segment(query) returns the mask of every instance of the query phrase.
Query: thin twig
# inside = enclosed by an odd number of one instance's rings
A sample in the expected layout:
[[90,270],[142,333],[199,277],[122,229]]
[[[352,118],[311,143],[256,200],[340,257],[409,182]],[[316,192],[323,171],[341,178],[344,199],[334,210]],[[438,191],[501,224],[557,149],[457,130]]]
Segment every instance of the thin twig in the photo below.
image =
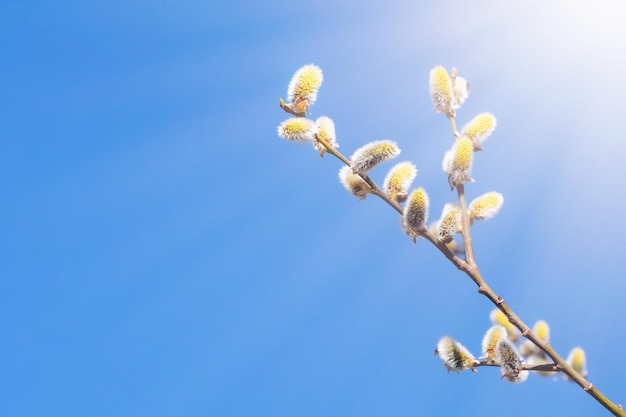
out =
[[[558,365],[551,363],[544,364],[540,364],[534,365],[526,364],[522,364],[519,369],[534,372],[551,372],[555,373],[560,372]],[[473,367],[500,367],[502,366],[491,360],[480,360],[475,363]]]
[[476,267],[471,236],[470,231],[471,226],[465,197],[464,184],[459,184],[456,186],[461,210],[462,226],[461,232],[463,239],[465,252],[466,256],[466,260],[470,266]]

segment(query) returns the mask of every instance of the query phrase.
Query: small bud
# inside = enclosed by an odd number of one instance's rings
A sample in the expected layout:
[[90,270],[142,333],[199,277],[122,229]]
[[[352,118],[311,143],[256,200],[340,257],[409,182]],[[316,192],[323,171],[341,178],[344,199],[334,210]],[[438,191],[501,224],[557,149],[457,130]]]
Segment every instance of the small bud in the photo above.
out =
[[391,168],[384,180],[383,188],[390,198],[399,202],[405,202],[407,197],[407,192],[416,176],[417,172],[416,166],[410,162],[400,162]]
[[437,347],[435,351],[435,355],[439,355],[448,372],[453,371],[458,373],[467,370],[477,371],[473,368],[476,366],[477,362],[473,355],[461,344],[450,337],[446,336],[439,340]]
[[502,338],[507,338],[507,331],[503,326],[499,325],[494,325],[487,331],[483,338],[482,343],[482,353],[484,358],[490,360],[495,360],[495,350],[497,342]]
[[433,69],[430,72],[429,80],[431,97],[436,111],[440,113],[444,112],[446,113],[450,111],[453,99],[453,88],[451,80],[445,68],[441,66],[438,66]]
[[490,318],[491,322],[495,325],[500,325],[504,327],[507,331],[508,336],[510,340],[515,341],[518,339],[518,330],[510,323],[508,319],[503,312],[496,308],[496,309],[492,310],[490,314]]
[[[467,98],[469,94],[470,85],[464,77],[458,77],[454,76],[453,86],[454,98],[452,104],[452,109],[458,109],[464,102]],[[453,72],[456,73],[456,69],[453,69]]]
[[490,113],[482,113],[472,119],[469,123],[465,125],[462,131],[462,135],[466,136],[474,142],[475,150],[480,149],[480,144],[488,138],[494,130],[496,126],[496,119],[494,115]]
[[351,194],[359,198],[360,201],[366,198],[371,189],[369,185],[358,175],[353,173],[352,169],[348,166],[343,165],[339,172],[339,177],[340,181],[346,190]]
[[500,365],[503,378],[513,383],[524,382],[528,376],[528,371],[521,370],[523,359],[511,341],[507,338],[500,338],[496,344],[495,349],[495,362]]
[[365,174],[379,164],[396,157],[400,154],[400,150],[395,142],[388,140],[379,140],[367,144],[356,150],[351,157],[352,162],[351,167],[356,174]]
[[436,235],[440,241],[447,243],[451,242],[455,234],[461,230],[461,209],[456,205],[448,202],[443,209],[441,217],[438,223]]
[[405,232],[414,238],[423,234],[423,232],[427,230],[427,226],[429,203],[429,198],[424,189],[420,187],[412,192],[404,208],[403,217],[403,225]]
[[499,211],[502,206],[504,200],[502,194],[497,192],[488,192],[478,197],[471,202],[468,209],[470,220],[472,223],[476,220],[486,220],[495,216]]
[[575,370],[582,376],[585,377],[587,376],[586,361],[586,356],[584,350],[580,347],[574,347],[570,352],[566,361]]
[[[338,148],[339,146],[336,139],[335,126],[333,120],[325,116],[320,116],[316,121],[316,137],[325,140],[330,146],[334,148]],[[314,144],[315,149],[319,151],[321,157],[323,157],[326,151],[326,147],[316,140]]]
[[308,119],[301,117],[297,117],[288,119],[280,124],[278,128],[278,135],[283,138],[290,141],[302,143],[313,142],[315,139],[315,123]]
[[473,182],[474,180],[470,177],[471,173],[473,154],[473,145],[471,140],[465,137],[461,137],[455,141],[452,149],[445,153],[442,165],[443,169],[448,175],[448,180],[452,190],[456,187],[456,186],[465,182]]
[[317,65],[309,64],[311,65],[306,65],[297,70],[289,83],[287,95],[289,101],[295,105],[299,112],[304,112],[317,100],[317,93],[323,81],[323,74],[321,69]]

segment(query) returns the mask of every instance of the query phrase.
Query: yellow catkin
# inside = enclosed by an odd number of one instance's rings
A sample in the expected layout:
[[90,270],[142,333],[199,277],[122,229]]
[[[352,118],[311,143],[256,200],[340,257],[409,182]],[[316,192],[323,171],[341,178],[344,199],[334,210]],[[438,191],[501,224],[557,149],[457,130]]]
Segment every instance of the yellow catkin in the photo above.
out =
[[278,130],[278,135],[287,140],[294,142],[310,142],[314,141],[314,122],[305,118],[297,117],[299,118],[292,118],[288,119],[279,125]]
[[323,80],[323,74],[321,69],[317,65],[310,64],[302,67],[296,71],[288,87],[288,100],[295,104],[304,103],[304,105],[299,107],[300,110],[304,110],[315,102],[317,98],[317,94]]
[[518,337],[517,329],[510,323],[508,319],[503,312],[498,309],[493,309],[490,315],[490,319],[493,324],[500,325],[504,327],[507,331],[510,340],[516,341]]
[[540,320],[534,324],[533,328],[533,332],[542,340],[546,342],[549,342],[550,336],[550,332],[549,327],[546,321]]
[[583,376],[583,377],[587,375],[586,362],[586,356],[584,350],[580,347],[576,347],[572,349],[567,359],[567,363],[574,368],[577,372]]
[[395,142],[388,140],[379,140],[367,144],[356,150],[351,157],[351,167],[355,173],[365,174],[379,164],[394,158],[400,154],[400,150]]
[[504,200],[502,194],[497,192],[488,192],[478,197],[471,202],[469,206],[469,216],[471,221],[478,220],[486,220],[491,218],[499,212]]
[[343,166],[339,172],[339,178],[346,191],[362,200],[366,198],[371,189],[367,183],[358,175],[353,173],[352,169],[348,166]]
[[448,336],[445,336],[439,340],[435,354],[439,355],[444,365],[448,371],[459,372],[467,370],[471,370],[475,372],[474,367],[476,364],[476,360],[469,350],[460,343]]
[[415,178],[417,171],[415,165],[410,162],[400,162],[390,169],[383,183],[383,188],[388,195],[393,199],[399,201],[406,200],[406,193]]
[[496,126],[496,119],[494,115],[490,113],[482,113],[471,120],[462,130],[462,134],[466,136],[478,144],[480,144],[490,136]]
[[403,217],[403,225],[415,234],[420,234],[424,228],[428,219],[429,199],[427,194],[424,189],[420,187],[412,192],[404,208]]
[[437,112],[445,112],[449,111],[451,105],[453,93],[450,76],[444,67],[438,66],[430,71],[429,83],[430,85],[430,92],[433,104]]
[[323,157],[327,150],[326,147],[319,141],[321,140],[325,141],[329,145],[334,148],[338,148],[339,145],[336,139],[335,127],[334,123],[332,119],[326,116],[321,116],[315,122],[317,127],[316,136],[319,139],[314,144],[315,149],[319,151],[321,157]]
[[470,177],[471,173],[472,163],[474,148],[472,141],[466,137],[461,137],[455,141],[453,148],[444,155],[442,166],[444,170],[448,175],[448,181],[452,189],[465,182],[473,182],[473,179]]
[[460,231],[461,215],[461,211],[459,207],[451,203],[447,203],[443,209],[442,214],[437,226],[436,234],[439,240],[445,243],[450,242],[455,234]]
[[499,325],[495,325],[488,330],[483,338],[482,345],[482,353],[485,358],[491,360],[495,360],[495,348],[498,341],[503,337],[507,337],[507,331],[503,326]]
[[459,138],[456,143],[454,155],[453,169],[458,170],[466,170],[471,167],[473,152],[473,146],[469,138]]

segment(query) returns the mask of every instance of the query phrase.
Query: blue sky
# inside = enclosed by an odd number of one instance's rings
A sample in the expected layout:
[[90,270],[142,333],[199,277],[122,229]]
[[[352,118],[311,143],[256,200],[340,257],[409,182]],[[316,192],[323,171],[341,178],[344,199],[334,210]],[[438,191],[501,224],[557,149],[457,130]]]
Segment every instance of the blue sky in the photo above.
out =
[[[397,1],[335,2],[204,2],[200,1],[20,2],[9,0],[0,5],[3,73],[1,84],[2,151],[0,164],[3,298],[1,305],[3,416],[313,416],[510,415],[602,415],[603,409],[575,385],[534,376],[521,386],[502,382],[496,369],[481,369],[478,374],[448,375],[433,351],[440,336],[452,335],[477,354],[491,307],[470,282],[423,240],[414,245],[400,230],[398,215],[374,197],[358,203],[336,181],[340,163],[329,156],[321,160],[310,146],[290,144],[276,137],[276,126],[287,117],[277,106],[295,69],[315,62],[326,75],[311,117],[328,115],[335,121],[341,151],[347,155],[368,141],[393,138],[403,151],[398,160],[412,160],[420,170],[415,184],[427,188],[434,218],[452,197],[440,161],[452,142],[446,119],[433,111],[428,92],[428,71],[436,65],[455,66],[473,84],[470,97],[457,116],[461,125],[482,111],[494,112],[500,124],[475,160],[474,183],[466,187],[470,199],[492,189],[504,193],[505,205],[497,217],[473,228],[476,256],[483,275],[528,324],[543,318],[551,324],[553,346],[564,355],[577,344],[586,349],[591,381],[614,401],[626,403],[626,363],[618,355],[626,348],[623,263],[626,246],[623,100],[626,95],[626,7],[618,0],[551,2],[444,1],[430,4]],[[371,173],[381,183],[390,164]]]

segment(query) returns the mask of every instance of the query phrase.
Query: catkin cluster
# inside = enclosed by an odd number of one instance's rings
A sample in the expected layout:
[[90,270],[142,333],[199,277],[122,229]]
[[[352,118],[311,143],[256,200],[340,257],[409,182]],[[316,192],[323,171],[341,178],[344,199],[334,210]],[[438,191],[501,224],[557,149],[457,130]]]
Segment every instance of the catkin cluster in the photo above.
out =
[[[438,342],[435,354],[439,355],[446,369],[457,373],[468,370],[476,371],[475,368],[481,366],[499,366],[501,373],[501,378],[509,382],[518,383],[526,381],[530,371],[534,371],[541,376],[554,376],[557,368],[545,353],[528,340],[521,342],[521,336],[519,332],[499,309],[494,309],[489,316],[493,325],[486,332],[482,340],[481,350],[482,356],[477,360],[470,351],[450,336],[444,336]],[[583,376],[587,375],[585,354],[583,348],[575,347],[570,352],[567,361],[575,370]],[[533,331],[543,342],[549,342],[550,338],[549,326],[546,321],[540,320],[533,325]]]
[[[450,202],[444,205],[440,218],[428,225],[430,205],[430,198],[423,186],[411,189],[418,171],[416,165],[410,161],[402,161],[391,167],[384,178],[382,189],[389,199],[403,206],[401,229],[414,240],[429,233],[457,252],[459,247],[453,238],[462,231],[462,214],[459,205]],[[315,103],[323,78],[322,71],[318,66],[311,64],[302,67],[295,72],[288,86],[287,101],[280,99],[281,108],[294,116],[282,122],[278,127],[278,135],[291,142],[311,143],[321,156],[330,150],[336,150],[338,143],[333,120],[324,115],[314,120],[307,117],[311,107]],[[471,172],[474,152],[482,149],[481,144],[495,129],[497,119],[490,113],[482,113],[470,121],[455,140],[451,149],[445,153],[442,166],[452,189],[463,183],[472,181]],[[354,151],[349,159],[349,164],[339,169],[339,180],[347,192],[362,200],[375,191],[368,174],[380,165],[398,157],[401,151],[396,141],[384,139],[367,143]],[[435,67],[430,74],[430,90],[435,110],[452,116],[469,95],[469,82],[457,75],[454,69],[451,77],[443,67]],[[503,203],[502,194],[495,192],[489,192],[478,197],[470,203],[468,214],[471,225],[476,220],[486,220],[496,215]]]
[[[334,121],[326,116],[309,119],[310,108],[316,101],[323,79],[322,69],[310,63],[297,70],[290,81],[287,92],[287,101],[280,99],[280,107],[292,116],[278,125],[278,135],[291,142],[311,143],[321,156],[328,152],[346,163],[339,171],[339,180],[347,192],[361,200],[372,194],[381,197],[402,213],[401,229],[414,240],[424,236],[439,247],[444,243],[453,254],[461,253],[460,246],[453,239],[464,232],[463,226],[470,227],[477,221],[493,218],[502,207],[504,199],[501,193],[494,191],[484,193],[475,198],[465,208],[464,183],[475,181],[471,176],[475,153],[483,150],[483,143],[493,132],[497,124],[495,116],[488,112],[480,113],[465,124],[460,131],[456,130],[456,113],[468,97],[470,86],[466,79],[457,75],[457,70],[453,68],[450,73],[441,65],[430,70],[429,81],[431,98],[435,111],[447,116],[453,127],[454,139],[451,147],[443,156],[442,167],[450,187],[459,191],[459,204],[452,202],[444,203],[439,219],[428,225],[431,200],[423,187],[411,188],[418,171],[416,165],[410,161],[402,161],[391,167],[384,178],[382,188],[378,187],[368,175],[380,165],[398,157],[401,151],[396,141],[385,139],[372,141],[355,150],[349,159],[339,153]],[[526,381],[530,370],[544,376],[553,375],[557,368],[541,349],[528,341],[520,342],[520,334],[499,308],[491,313],[492,327],[488,329],[482,340],[482,356],[476,359],[467,348],[449,336],[440,339],[435,351],[449,372],[474,371],[480,366],[496,366],[500,368],[502,379],[515,383]],[[584,351],[579,347],[572,349],[567,362],[584,377],[587,373]],[[534,333],[545,342],[549,342],[549,329],[546,321],[538,321],[533,328]]]

